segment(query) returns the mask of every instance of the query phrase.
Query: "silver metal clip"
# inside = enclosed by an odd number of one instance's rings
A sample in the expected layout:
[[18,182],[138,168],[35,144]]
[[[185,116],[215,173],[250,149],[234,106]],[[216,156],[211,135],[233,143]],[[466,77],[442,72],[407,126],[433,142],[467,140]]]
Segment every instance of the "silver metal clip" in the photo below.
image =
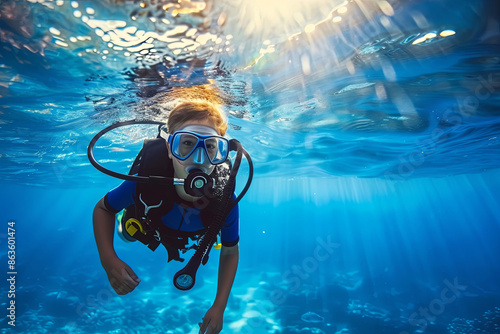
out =
[[142,194],[140,194],[139,198],[140,200],[143,204],[145,208],[145,215],[146,217],[150,209],[157,208],[161,206],[162,202],[162,199],[159,204],[155,205],[149,206],[142,200]]

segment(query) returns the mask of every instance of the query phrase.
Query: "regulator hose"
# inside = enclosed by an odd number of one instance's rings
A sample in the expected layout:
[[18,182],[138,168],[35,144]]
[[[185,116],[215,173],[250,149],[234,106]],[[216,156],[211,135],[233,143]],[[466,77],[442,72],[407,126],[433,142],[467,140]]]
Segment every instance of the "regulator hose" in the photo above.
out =
[[[216,242],[217,235],[224,224],[227,216],[237,203],[237,201],[231,202],[235,187],[235,183],[236,175],[239,169],[243,152],[245,152],[245,156],[249,159],[248,154],[237,140],[233,139],[230,142],[230,150],[236,150],[237,153],[233,167],[231,170],[230,177],[223,190],[223,194],[213,219],[206,232],[201,238],[198,248],[185,267],[176,273],[173,278],[174,286],[181,290],[189,290],[195,285],[196,273],[201,263],[205,264],[208,259],[208,254],[212,246]],[[250,183],[252,174],[249,177]],[[249,187],[249,182],[246,183]],[[251,160],[249,162],[251,166]]]

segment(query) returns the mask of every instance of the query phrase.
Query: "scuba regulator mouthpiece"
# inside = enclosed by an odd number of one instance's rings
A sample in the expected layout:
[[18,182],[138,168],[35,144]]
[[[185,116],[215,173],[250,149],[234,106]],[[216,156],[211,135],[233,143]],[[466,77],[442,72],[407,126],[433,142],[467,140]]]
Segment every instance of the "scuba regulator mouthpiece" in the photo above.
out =
[[214,184],[214,180],[210,176],[198,169],[192,169],[183,183],[185,192],[189,195],[197,197],[202,197],[200,196],[211,194],[213,190]]

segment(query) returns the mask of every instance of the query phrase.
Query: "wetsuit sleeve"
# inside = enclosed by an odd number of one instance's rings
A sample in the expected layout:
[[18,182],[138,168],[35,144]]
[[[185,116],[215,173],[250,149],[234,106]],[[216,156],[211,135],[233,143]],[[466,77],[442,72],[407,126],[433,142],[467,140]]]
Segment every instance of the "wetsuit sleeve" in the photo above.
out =
[[[221,242],[223,246],[228,247],[232,247],[239,243],[239,209],[237,204],[231,211],[228,216],[224,225],[221,230]],[[237,197],[233,194],[233,201]]]
[[106,194],[104,198],[104,203],[107,210],[113,213],[116,213],[134,203],[134,198],[136,187],[136,183],[131,181],[124,181],[117,187],[113,189]]

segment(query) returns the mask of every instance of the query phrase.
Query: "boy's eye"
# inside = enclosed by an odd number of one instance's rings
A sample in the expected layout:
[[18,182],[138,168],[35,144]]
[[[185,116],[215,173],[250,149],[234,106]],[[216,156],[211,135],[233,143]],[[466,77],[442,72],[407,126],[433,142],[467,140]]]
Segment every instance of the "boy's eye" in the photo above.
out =
[[216,148],[216,144],[215,140],[206,140],[205,143],[207,149],[210,150],[215,150]]
[[190,140],[184,140],[182,143],[182,145],[188,146],[192,146],[194,145],[194,141]]

